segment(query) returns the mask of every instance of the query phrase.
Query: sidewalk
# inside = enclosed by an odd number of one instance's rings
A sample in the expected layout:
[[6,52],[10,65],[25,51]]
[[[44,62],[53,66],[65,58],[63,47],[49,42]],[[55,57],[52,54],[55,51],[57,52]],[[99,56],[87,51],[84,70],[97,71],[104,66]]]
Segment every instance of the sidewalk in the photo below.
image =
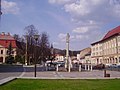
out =
[[16,77],[8,77],[6,78],[5,78],[1,80],[0,81],[0,85],[2,85],[6,83],[16,79]]
[[37,77],[34,77],[34,72],[23,72],[20,76],[16,77],[10,77],[0,80],[0,85],[4,84],[8,82],[17,78],[32,79],[116,79],[116,78],[120,79],[120,72],[112,71],[108,71],[106,72],[110,74],[110,77],[104,77],[104,72],[103,71],[95,70],[94,71],[84,72],[59,72],[51,71],[37,72]]

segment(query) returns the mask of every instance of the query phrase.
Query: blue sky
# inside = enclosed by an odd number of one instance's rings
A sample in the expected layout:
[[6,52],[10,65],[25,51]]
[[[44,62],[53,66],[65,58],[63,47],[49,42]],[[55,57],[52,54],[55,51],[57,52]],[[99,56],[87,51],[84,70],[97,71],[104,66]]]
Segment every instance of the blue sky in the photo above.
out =
[[3,11],[1,22],[0,32],[10,32],[11,34],[15,34],[24,35],[25,33],[24,28],[29,25],[33,24],[40,33],[44,31],[48,33],[49,35],[50,42],[53,43],[54,47],[62,49],[66,48],[65,40],[66,33],[70,33],[70,49],[73,50],[80,50],[90,46],[90,44],[101,39],[108,31],[120,25],[120,0],[2,0],[2,13]]

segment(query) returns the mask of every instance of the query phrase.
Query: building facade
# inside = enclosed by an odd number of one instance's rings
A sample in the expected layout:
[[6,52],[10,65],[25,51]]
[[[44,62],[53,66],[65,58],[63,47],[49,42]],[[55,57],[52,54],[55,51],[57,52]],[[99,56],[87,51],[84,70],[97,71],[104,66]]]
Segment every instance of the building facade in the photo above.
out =
[[120,64],[120,26],[117,27],[109,31],[103,38],[103,39],[97,42],[91,44],[91,55],[93,63],[97,64],[101,64],[102,63],[107,65],[108,63],[108,65],[111,64]]
[[11,43],[12,49],[12,56],[15,57],[16,55],[16,50],[17,46],[16,45],[16,40],[8,33],[9,34],[5,34],[3,31],[0,35],[0,63],[5,63],[5,59],[8,55],[8,48]]
[[56,54],[55,57],[55,59],[58,63],[60,61],[64,61],[64,56],[60,54]]
[[80,53],[79,58],[80,56],[80,61],[78,62],[85,64],[91,63],[91,48],[89,47],[87,48],[86,48],[80,51]]

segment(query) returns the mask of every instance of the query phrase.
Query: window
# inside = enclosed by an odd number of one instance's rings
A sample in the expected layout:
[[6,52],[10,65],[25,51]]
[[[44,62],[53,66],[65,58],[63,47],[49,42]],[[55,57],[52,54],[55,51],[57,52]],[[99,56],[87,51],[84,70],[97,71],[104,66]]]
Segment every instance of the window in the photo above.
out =
[[8,49],[6,52],[7,56],[9,53]]
[[117,58],[115,58],[116,64],[118,62]]
[[100,50],[102,50],[102,46],[100,46]]
[[98,47],[96,47],[96,50],[98,50]]
[[91,54],[94,56],[94,53]]
[[98,55],[98,52],[96,52],[96,55]]
[[1,50],[1,54],[3,54],[3,50]]
[[14,51],[12,51],[12,54],[14,54]]

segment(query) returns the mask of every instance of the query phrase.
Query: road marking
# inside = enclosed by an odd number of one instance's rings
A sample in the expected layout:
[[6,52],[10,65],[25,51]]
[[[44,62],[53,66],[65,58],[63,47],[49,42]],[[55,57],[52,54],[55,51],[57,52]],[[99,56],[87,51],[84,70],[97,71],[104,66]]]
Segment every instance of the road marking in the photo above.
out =
[[54,76],[59,78],[63,78],[63,74],[62,76],[59,72],[53,72]]
[[25,75],[26,70],[23,65],[23,71],[21,75],[18,77],[23,77],[23,75]]

